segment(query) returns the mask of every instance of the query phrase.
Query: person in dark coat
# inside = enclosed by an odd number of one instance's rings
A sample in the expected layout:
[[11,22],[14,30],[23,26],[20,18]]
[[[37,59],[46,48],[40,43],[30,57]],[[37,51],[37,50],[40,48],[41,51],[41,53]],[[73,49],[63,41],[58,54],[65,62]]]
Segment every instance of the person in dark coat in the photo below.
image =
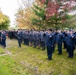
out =
[[73,58],[74,54],[74,48],[75,50],[74,43],[74,36],[72,31],[71,32],[71,29],[67,35],[68,40],[67,38],[68,51],[68,56],[69,58]]
[[56,43],[56,36],[57,34],[55,30],[53,33],[52,31],[52,36],[55,36],[53,38],[54,44],[53,48],[53,52],[54,54],[55,50],[56,45],[55,47]]
[[37,46],[37,31],[35,31],[33,32],[33,36],[34,48],[38,47]]
[[6,46],[6,35],[5,31],[2,31],[1,37],[2,41],[1,45],[5,48]]
[[24,43],[24,44],[29,46],[29,33],[30,32],[26,31],[23,33]]
[[[66,49],[67,50],[67,46],[66,41],[67,37],[66,34],[67,30],[64,30],[63,35],[64,36],[63,39],[64,49]],[[69,51],[67,51],[67,52],[68,52]]]
[[12,40],[13,38],[13,31],[11,29],[8,33],[8,37]]
[[58,33],[56,37],[56,42],[58,46],[58,54],[61,55],[62,53],[62,47],[63,37],[63,33],[62,35],[61,30],[58,30]]
[[20,30],[18,30],[17,34],[18,44],[20,48],[21,46],[21,42],[22,36]]
[[29,33],[29,46],[33,46],[33,31],[32,29]]
[[52,30],[50,29],[49,28],[46,34],[46,42],[47,50],[47,54],[48,58],[46,59],[51,60],[52,60],[52,56],[54,43],[54,37],[53,39],[54,36],[52,34]]
[[37,44],[39,50],[40,48],[41,36],[40,31],[36,31],[37,33],[36,32],[37,36],[36,34],[37,38],[36,40]]
[[63,40],[64,46],[64,50],[65,48],[67,53],[69,49],[68,48],[68,44],[67,43],[69,30],[67,30],[67,31],[63,33],[64,37],[64,42]]
[[45,31],[41,31],[41,44],[42,50],[45,50],[45,39],[46,41]]
[[22,29],[20,29],[21,39],[21,44],[23,40],[23,33]]

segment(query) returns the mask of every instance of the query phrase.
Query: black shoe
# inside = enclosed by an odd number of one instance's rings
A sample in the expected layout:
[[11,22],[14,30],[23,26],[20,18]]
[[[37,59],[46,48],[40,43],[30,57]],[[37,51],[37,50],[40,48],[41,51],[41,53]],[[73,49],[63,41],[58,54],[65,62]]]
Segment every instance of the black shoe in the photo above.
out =
[[52,58],[47,59],[50,60],[52,60]]
[[62,53],[58,53],[58,55],[62,55]]
[[73,58],[73,56],[70,57]]
[[68,56],[68,58],[71,58],[71,56]]
[[52,60],[52,58],[45,58],[48,60]]

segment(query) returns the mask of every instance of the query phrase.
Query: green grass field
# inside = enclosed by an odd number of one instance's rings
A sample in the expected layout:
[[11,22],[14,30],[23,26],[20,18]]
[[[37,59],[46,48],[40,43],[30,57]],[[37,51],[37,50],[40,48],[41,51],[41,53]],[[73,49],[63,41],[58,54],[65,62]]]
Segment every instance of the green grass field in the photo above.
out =
[[[7,42],[8,47],[5,49],[8,49],[9,53],[10,51],[12,55],[8,55],[0,57],[0,62],[1,60],[0,65],[0,74],[3,75],[76,75],[76,55],[75,55],[73,59],[69,58],[67,58],[67,54],[65,50],[63,50],[63,54],[61,55],[57,55],[57,48],[55,49],[55,53],[53,55],[53,60],[51,61],[46,60],[47,56],[47,54],[46,50],[44,51],[43,51],[40,49],[38,49],[31,47],[23,45],[22,46],[21,48],[18,48],[17,41],[13,40],[11,40],[7,39],[7,41],[9,40],[8,44]],[[76,50],[75,53],[76,54]]]
[[0,57],[0,75],[30,75],[27,69],[24,68],[19,62],[15,60],[11,57],[7,55],[5,56]]
[[4,49],[0,46],[0,54],[3,54],[4,53]]

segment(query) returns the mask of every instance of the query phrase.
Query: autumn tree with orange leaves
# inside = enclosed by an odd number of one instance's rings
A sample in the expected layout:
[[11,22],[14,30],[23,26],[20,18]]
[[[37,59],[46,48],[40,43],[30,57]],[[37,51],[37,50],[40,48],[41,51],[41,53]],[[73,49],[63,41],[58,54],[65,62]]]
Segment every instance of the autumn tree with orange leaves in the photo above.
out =
[[19,28],[30,29],[28,28],[33,28],[31,24],[32,24],[31,21],[31,17],[36,15],[33,14],[33,12],[31,8],[32,6],[31,1],[27,0],[29,1],[23,0],[22,2],[22,6],[21,4],[19,9],[18,10],[18,11],[15,16],[16,16],[17,27],[18,25]]

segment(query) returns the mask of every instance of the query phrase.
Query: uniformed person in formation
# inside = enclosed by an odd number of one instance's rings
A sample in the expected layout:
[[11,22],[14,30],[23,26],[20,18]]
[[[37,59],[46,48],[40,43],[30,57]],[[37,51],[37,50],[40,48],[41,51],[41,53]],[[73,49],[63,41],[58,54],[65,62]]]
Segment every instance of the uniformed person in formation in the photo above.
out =
[[37,31],[35,31],[33,32],[33,36],[34,48],[38,47],[37,46]]
[[29,46],[33,46],[33,32],[35,31],[32,30],[30,31],[29,32]]
[[61,31],[62,30],[58,30],[58,33],[56,37],[56,41],[58,48],[58,54],[61,55],[62,53],[62,45],[63,39],[63,35]]
[[22,35],[19,29],[17,33],[17,38],[19,47],[21,47],[22,39]]
[[45,51],[45,47],[46,37],[44,33],[46,32],[44,30],[40,32],[41,34],[41,43],[40,43],[43,51],[44,49]]
[[67,41],[68,51],[68,58],[73,58],[74,54],[74,48],[75,50],[74,43],[74,36],[72,30],[70,30],[68,34],[67,32],[67,39],[66,43]]
[[1,44],[5,49],[6,45],[6,35],[5,31],[2,31],[1,38],[2,42],[1,40],[2,43]]
[[27,31],[24,31],[23,36],[24,40],[24,44],[29,46],[29,31],[25,30]]
[[46,34],[46,42],[47,50],[47,54],[48,58],[46,59],[51,60],[52,60],[52,56],[54,44],[54,37],[53,39],[54,35],[52,35],[52,29],[48,29],[47,33]]
[[64,35],[63,39],[64,49],[66,49],[68,53],[67,47],[67,42],[66,44],[67,38],[66,34],[67,32],[65,29],[63,32],[63,37]]

